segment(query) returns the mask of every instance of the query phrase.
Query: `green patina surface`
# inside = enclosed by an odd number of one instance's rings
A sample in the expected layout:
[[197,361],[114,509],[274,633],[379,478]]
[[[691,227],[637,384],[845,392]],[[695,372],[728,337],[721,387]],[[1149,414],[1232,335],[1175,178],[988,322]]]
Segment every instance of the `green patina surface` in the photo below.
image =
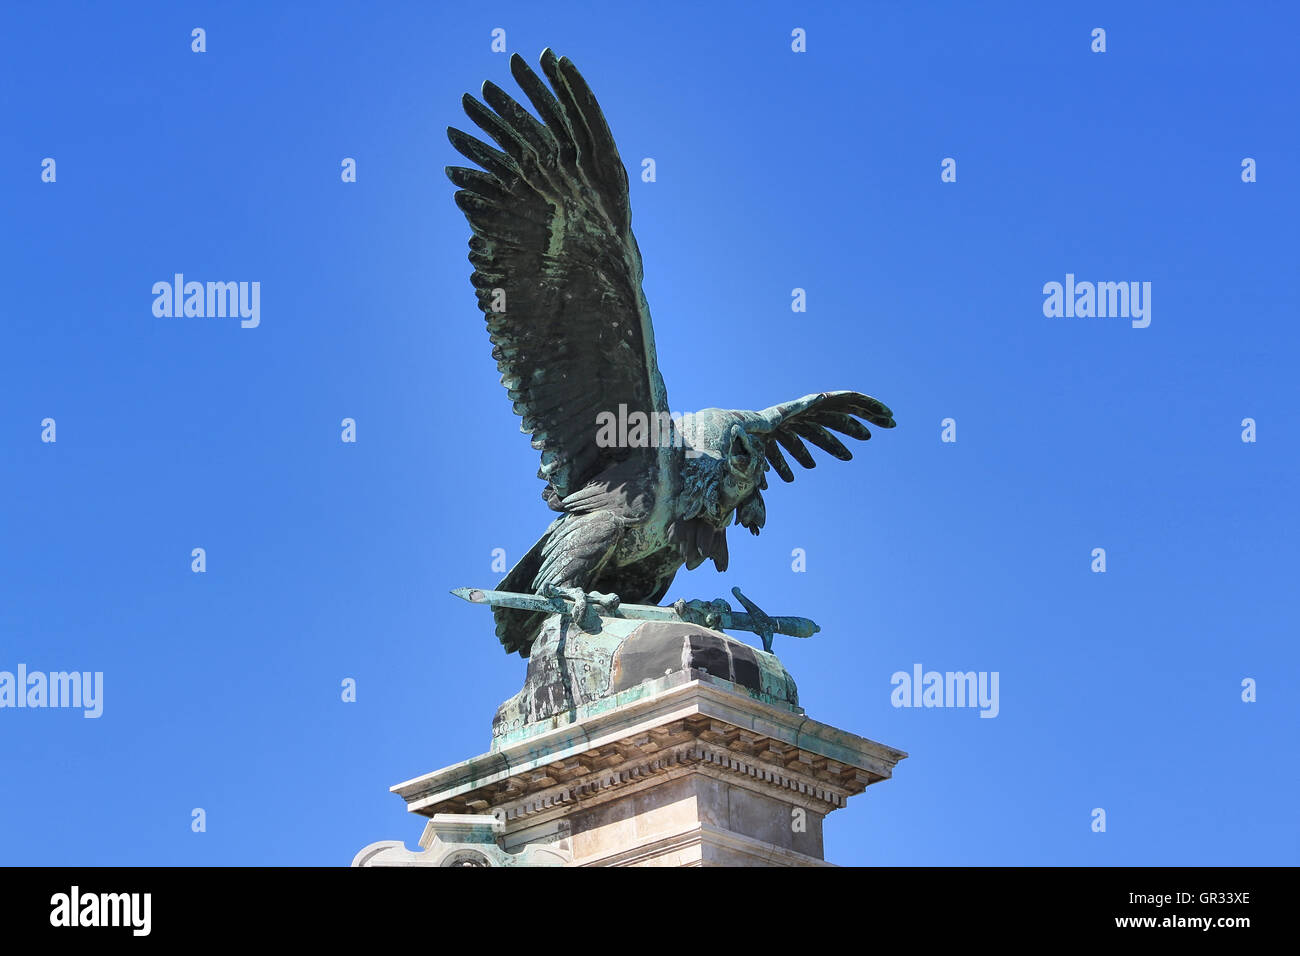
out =
[[[668,689],[678,682],[675,675],[666,675],[660,679],[646,682],[612,696],[593,701],[580,707],[563,717],[556,717],[526,725],[493,740],[491,752],[496,752],[539,735],[581,722],[631,703],[654,696]],[[745,694],[763,702],[788,709],[791,713],[802,715],[806,712],[802,707],[769,697],[733,683],[710,675],[704,678],[710,683],[736,693]],[[574,741],[562,741],[539,751],[528,751],[528,758],[543,757],[569,745]]]
[[[541,629],[530,660],[528,676],[521,691],[501,705],[494,721],[493,752],[534,737],[590,718],[660,692],[680,682],[688,671],[716,685],[801,715],[795,682],[776,656],[697,625],[685,625],[650,636],[669,652],[679,640],[685,650],[665,672],[610,693],[615,680],[629,676],[621,669],[620,652],[636,645],[647,627],[646,622],[617,619],[603,621],[599,633],[589,633],[573,626],[566,616],[552,615]],[[741,684],[719,673],[722,649],[755,665],[745,672],[747,680]],[[696,645],[713,654],[711,658],[695,653]]]
[[[757,536],[766,524],[770,472],[786,483],[795,481],[793,463],[808,470],[817,464],[809,445],[842,462],[854,456],[839,436],[859,442],[895,425],[891,409],[871,395],[851,390],[819,391],[756,410],[711,408],[674,416],[659,366],[649,306],[642,288],[643,262],[632,228],[630,183],[609,125],[590,87],[571,61],[546,49],[540,59],[541,77],[518,54],[510,56],[510,71],[532,109],[493,83],[483,84],[483,101],[468,95],[462,100],[466,115],[496,146],[460,129],[448,128],[450,144],[472,164],[446,168],[470,227],[471,281],[507,396],[541,458],[542,497],[557,516],[496,587],[496,591],[542,597],[542,605],[494,602],[495,635],[507,652],[535,657],[547,635],[549,601],[564,596],[581,622],[590,606],[612,610],[612,603],[652,605],[663,598],[681,567],[691,571],[710,561],[724,572],[730,559],[729,529],[740,528]],[[762,637],[767,651],[776,632],[808,637],[812,630],[793,619],[771,619],[738,594],[746,612],[723,610],[713,602],[680,602],[677,614],[701,614],[704,626],[748,626]],[[597,642],[579,650],[576,640],[554,672],[577,707],[605,676],[584,669],[582,653],[594,661],[608,649]],[[546,684],[533,685],[534,700],[501,715],[507,729],[556,705]],[[768,683],[738,682],[762,694],[776,691],[782,682],[776,669]],[[768,664],[747,660],[745,671],[767,671]],[[719,356],[704,354],[699,375]],[[760,366],[755,378],[773,378]]]

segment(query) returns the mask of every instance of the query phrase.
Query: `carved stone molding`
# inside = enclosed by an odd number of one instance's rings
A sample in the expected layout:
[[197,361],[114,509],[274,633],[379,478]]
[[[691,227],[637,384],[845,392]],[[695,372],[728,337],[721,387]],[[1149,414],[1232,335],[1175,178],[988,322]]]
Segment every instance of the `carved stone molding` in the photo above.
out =
[[800,710],[771,703],[700,670],[673,674],[528,728],[491,752],[394,786],[410,811],[441,822],[444,848],[438,863],[387,843],[371,865],[472,865],[488,840],[460,841],[463,860],[452,856],[447,821],[493,823],[497,856],[487,855],[495,865],[631,865],[822,865],[822,818],[871,785],[888,778],[906,753],[815,721]]

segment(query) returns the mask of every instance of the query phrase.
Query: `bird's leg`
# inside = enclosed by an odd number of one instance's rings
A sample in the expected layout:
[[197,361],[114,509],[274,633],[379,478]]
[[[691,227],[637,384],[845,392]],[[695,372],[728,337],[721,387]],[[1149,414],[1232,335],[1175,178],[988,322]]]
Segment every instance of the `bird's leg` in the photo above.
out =
[[725,599],[716,599],[708,603],[698,600],[687,601],[678,600],[671,607],[682,620],[721,631],[725,627],[735,626],[761,636],[765,652],[771,653],[773,648],[773,637],[779,623],[768,615],[737,588],[733,588],[732,593],[745,609],[745,614],[735,611]]
[[613,593],[587,592],[580,588],[547,584],[542,587],[543,597],[569,599],[573,605],[569,615],[574,622],[586,633],[598,633],[601,629],[599,615],[599,610],[610,612],[616,610],[620,602],[619,596]]
[[708,602],[696,599],[689,601],[679,600],[670,605],[675,613],[684,621],[720,631],[730,624],[730,614],[732,609],[726,600],[721,598]]

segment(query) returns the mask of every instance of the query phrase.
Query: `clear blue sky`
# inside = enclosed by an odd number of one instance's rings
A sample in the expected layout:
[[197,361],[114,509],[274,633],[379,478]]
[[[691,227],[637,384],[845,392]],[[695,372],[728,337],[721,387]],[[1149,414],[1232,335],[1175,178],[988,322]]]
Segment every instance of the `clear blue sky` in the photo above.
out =
[[[1294,864],[1300,861],[1296,617],[1297,317],[1297,15],[1289,4],[869,4],[585,5],[554,3],[11,5],[1,40],[0,241],[6,284],[0,376],[0,669],[104,671],[104,716],[57,710],[0,710],[0,863],[345,865],[365,843],[420,834],[389,785],[486,751],[494,708],[521,685],[524,663],[500,652],[486,613],[447,596],[449,587],[493,584],[492,549],[518,558],[548,523],[532,450],[505,398],[468,282],[467,229],[441,167],[457,161],[443,128],[466,125],[458,98],[488,79],[514,89],[491,29],[532,62],[546,45],[574,59],[598,95],[632,177],[633,214],[671,407],[758,407],[827,388],[866,390],[894,408],[898,429],[771,490],[764,536],[732,535],[730,572],[682,572],[668,597],[716,598],[738,584],[770,611],[816,617],[821,635],[777,645],[812,717],[911,752],[893,777],[828,818],[827,857],[845,864]],[[153,316],[151,286],[180,272],[192,279],[261,282],[261,323]],[[1000,673],[1000,711],[892,708],[890,675],[914,666]],[[1081,280],[1152,282],[1152,321],[1044,317],[1042,285],[1070,273]],[[340,182],[342,157],[357,159],[358,182]],[[657,183],[640,182],[641,158],[657,160]],[[357,420],[357,444],[340,442],[342,418]],[[807,289],[808,312],[791,313],[792,288]],[[192,548],[206,548],[207,573],[190,572]],[[207,53],[191,53],[191,28],[206,29]],[[939,181],[944,157],[957,159],[957,183]],[[1090,52],[1092,28],[1106,28],[1107,52]],[[807,30],[807,53],[789,50],[794,27]],[[1258,182],[1241,182],[1242,158],[1256,159]],[[207,833],[190,832],[193,808],[206,809]],[[41,442],[43,418],[57,420],[57,443]],[[346,677],[358,681],[357,703],[340,701]],[[1240,440],[1245,417],[1257,420],[1257,443]],[[940,421],[952,417],[958,442],[942,443]],[[1107,549],[1107,573],[1089,570],[1097,547]],[[1240,700],[1246,677],[1258,681],[1258,702]],[[792,549],[806,549],[807,572],[791,571]],[[43,158],[56,159],[56,183],[41,182]],[[1091,832],[1096,807],[1107,810],[1107,833]]]

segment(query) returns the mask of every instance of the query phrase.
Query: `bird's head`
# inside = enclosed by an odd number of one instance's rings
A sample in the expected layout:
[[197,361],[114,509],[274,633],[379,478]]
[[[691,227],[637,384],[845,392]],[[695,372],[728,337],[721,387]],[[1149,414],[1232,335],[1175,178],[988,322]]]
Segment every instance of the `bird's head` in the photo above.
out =
[[720,479],[719,496],[723,514],[727,515],[761,487],[766,487],[764,473],[768,467],[761,441],[750,434],[741,423],[733,423],[727,433],[722,461],[723,467]]
[[781,451],[788,451],[803,468],[813,468],[817,463],[804,444],[804,439],[842,461],[853,456],[832,431],[860,440],[870,439],[871,433],[858,418],[885,429],[895,425],[890,408],[866,394],[844,390],[817,393],[757,411],[706,409],[681,419],[681,428],[686,454],[681,509],[681,517],[706,516],[715,527],[724,528],[734,512],[736,522],[758,535],[766,520],[765,504],[761,492],[768,487],[765,473],[770,465],[785,482],[794,481],[794,474]]
[[763,505],[759,491],[767,486],[765,472],[769,466],[765,456],[763,439],[750,432],[745,412],[716,409],[706,409],[683,418],[681,424],[686,452],[686,469],[685,509],[689,518],[699,515],[718,528],[726,528],[739,508],[741,522],[756,533],[763,522]]

